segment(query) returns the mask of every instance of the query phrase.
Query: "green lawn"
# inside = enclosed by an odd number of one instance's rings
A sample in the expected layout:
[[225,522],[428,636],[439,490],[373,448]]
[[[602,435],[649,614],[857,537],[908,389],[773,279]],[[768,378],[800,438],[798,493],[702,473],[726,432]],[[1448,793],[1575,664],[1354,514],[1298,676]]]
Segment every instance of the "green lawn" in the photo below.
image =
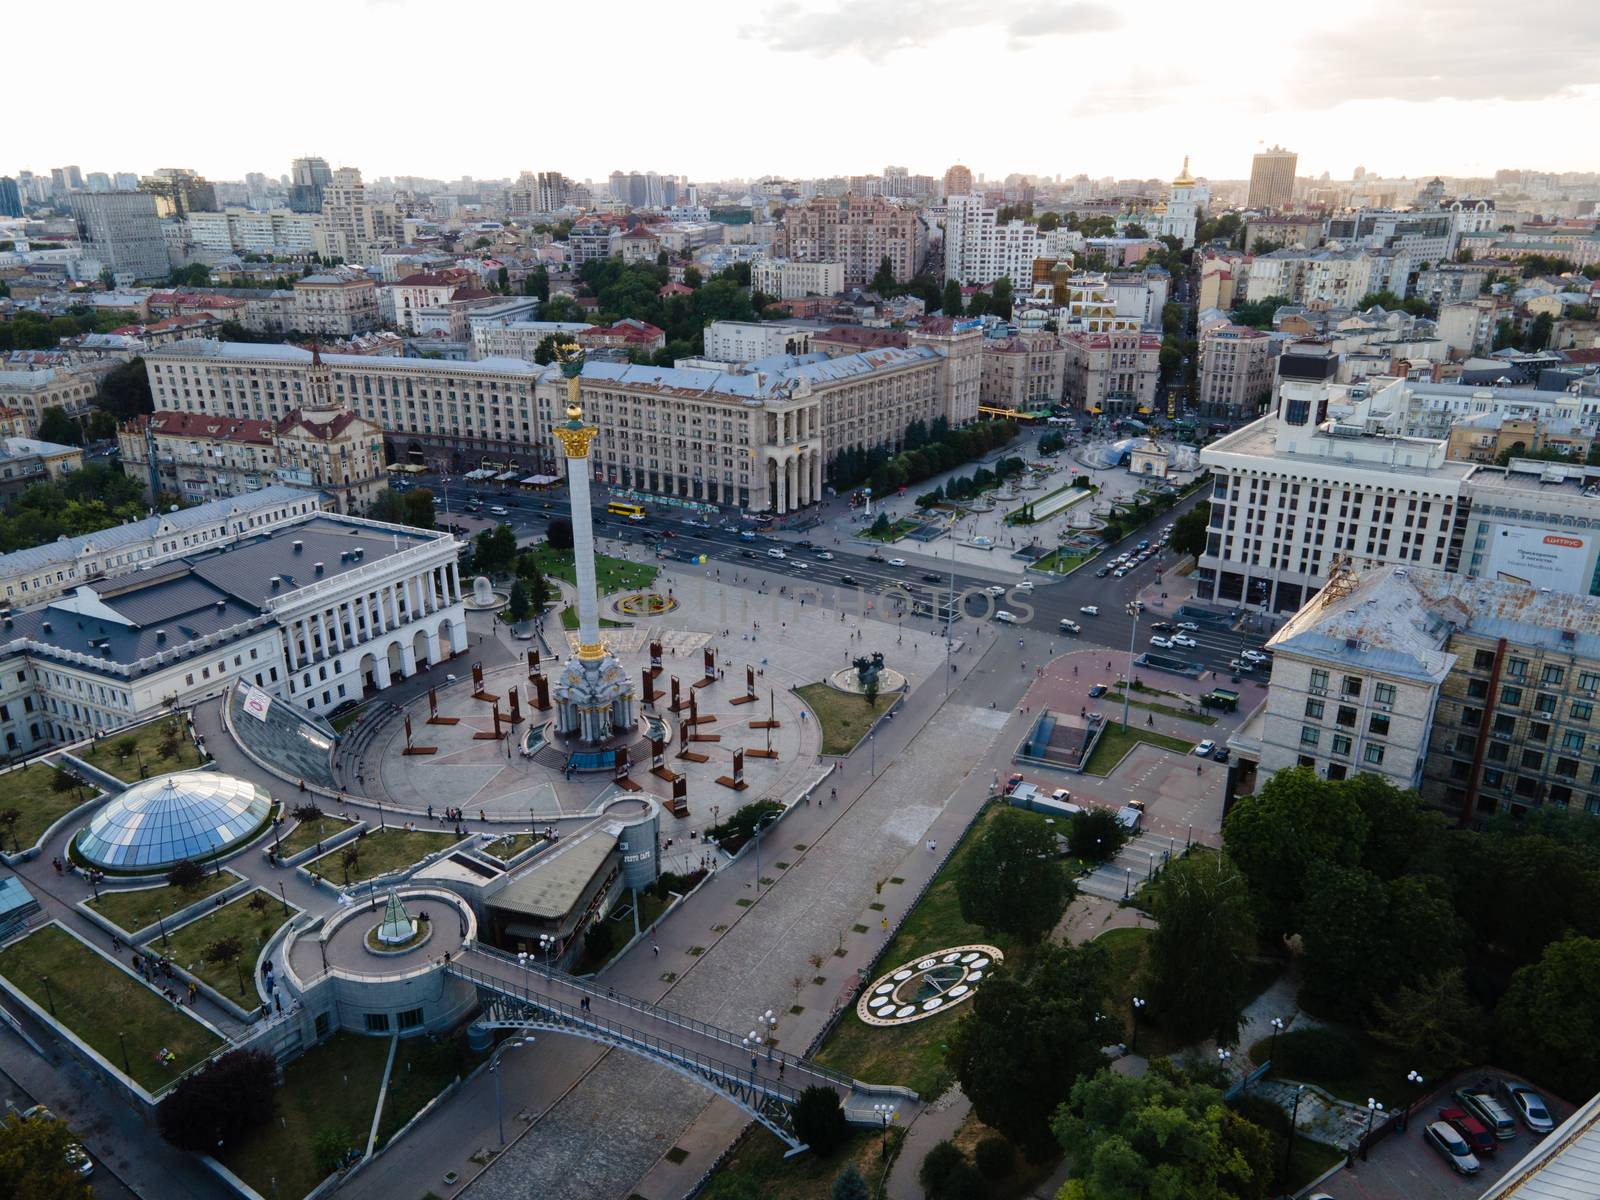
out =
[[[56,1018],[110,1062],[123,1068],[124,1060],[119,1032],[126,1045],[130,1077],[153,1093],[221,1047],[224,1043],[182,1009],[176,1009],[158,994],[55,925],[45,926],[0,951],[0,973],[48,1012],[53,1005]],[[163,1047],[176,1056],[170,1064],[159,1063],[156,1056]]]
[[102,889],[99,898],[87,901],[90,907],[125,931],[131,934],[157,922],[159,916],[171,914],[197,901],[221,891],[239,881],[239,877],[227,871],[213,872],[207,874],[201,883],[190,889],[182,889],[166,884],[156,887],[121,891]]
[[[607,917],[607,924],[613,934],[610,947],[600,959],[596,960],[586,952],[582,957],[579,970],[583,973],[596,974],[610,964],[623,950],[634,935],[634,919],[625,896]],[[638,927],[642,931],[659,918],[667,909],[667,902],[657,896],[653,888],[638,893],[639,907]]]
[[508,862],[518,854],[542,839],[529,832],[521,832],[503,836],[484,846],[484,853],[502,862]]
[[[597,588],[602,595],[621,590],[638,590],[650,587],[660,571],[654,564],[635,562],[597,553],[595,557]],[[572,551],[559,551],[551,549],[545,542],[529,548],[537,559],[540,573],[572,583],[577,581]]]
[[1127,731],[1123,731],[1120,720],[1108,718],[1105,728],[1099,737],[1094,750],[1084,768],[1086,774],[1106,776],[1136,743],[1145,742],[1184,754],[1190,753],[1195,743],[1144,729],[1131,722]]
[[865,538],[887,544],[898,541],[912,531],[919,527],[919,523],[906,518],[899,518],[891,523],[881,532],[873,532],[870,528],[859,535]]
[[313,1143],[319,1134],[335,1130],[346,1138],[349,1146],[365,1151],[390,1046],[389,1038],[360,1036],[342,1032],[285,1066],[282,1086],[276,1094],[273,1118],[242,1143],[218,1151],[216,1157],[264,1197],[301,1197],[315,1187],[326,1175],[314,1158]]
[[287,834],[280,839],[281,855],[286,858],[308,849],[349,829],[352,823],[326,814],[314,822],[300,822]]
[[377,1145],[383,1147],[402,1126],[458,1077],[466,1077],[489,1052],[474,1053],[467,1048],[464,1033],[435,1040],[424,1035],[402,1039],[398,1046],[380,1121]]
[[823,735],[822,754],[843,755],[851,752],[889,705],[890,697],[880,696],[875,706],[869,705],[865,697],[839,691],[826,683],[819,682],[796,688],[796,693],[809,707],[812,714],[820,723]]
[[[159,936],[146,944],[148,949],[161,954],[198,977],[248,1010],[256,1006],[256,993],[251,979],[260,949],[284,921],[288,920],[281,899],[261,889],[257,889],[172,931],[164,943]],[[205,949],[225,937],[237,937],[243,951],[236,964],[212,964],[204,960]]]
[[86,786],[65,792],[55,792],[51,784],[59,774],[54,767],[41,762],[0,774],[0,813],[14,810],[18,815],[14,828],[0,827],[0,837],[9,848],[16,852],[29,847],[57,820],[96,793]]
[[[883,1134],[866,1130],[852,1131],[843,1145],[826,1159],[810,1153],[785,1160],[786,1146],[767,1130],[758,1128],[744,1139],[708,1182],[701,1194],[702,1200],[745,1200],[754,1196],[766,1200],[831,1200],[833,1181],[848,1162],[854,1162],[874,1196],[887,1164],[882,1156]],[[892,1149],[903,1137],[893,1128],[888,1139]],[[695,1164],[702,1170],[711,1163]]]
[[1043,557],[1034,564],[1037,569],[1056,574],[1065,574],[1073,570],[1093,555],[1071,552],[1058,549]]
[[[1129,703],[1131,707],[1207,725],[1215,724],[1217,718],[1201,711],[1130,698]],[[1120,705],[1125,697],[1122,691],[1114,691],[1101,698],[1109,705]]]
[[[109,733],[91,747],[84,747],[75,752],[76,757],[128,783],[170,772],[198,767],[204,761],[187,734],[182,717],[169,717],[148,722],[134,731]],[[175,753],[169,756],[160,752],[169,722],[175,722],[179,733]]]
[[[816,1056],[818,1061],[867,1083],[904,1085],[914,1089],[925,1102],[935,1099],[953,1081],[944,1063],[945,1046],[956,1022],[965,1018],[963,1009],[954,1016],[929,1018],[906,1026],[887,1028],[865,1025],[856,1015],[854,1003]],[[977,826],[951,857],[896,934],[881,964],[885,970],[925,953],[954,945],[988,942],[1007,952],[1012,944],[1004,934],[989,935],[962,917],[954,880],[957,869],[984,828],[1004,806],[994,804],[980,819]],[[1043,823],[1047,818],[1043,815],[1012,809],[1027,820]],[[821,991],[831,996],[839,985],[832,977]],[[884,891],[902,885],[884,884]]]
[[[1123,928],[1105,931],[1094,942],[1106,950],[1111,963],[1112,990],[1109,1003],[1111,1013],[1121,1022],[1123,1040],[1131,1039],[1133,1030],[1131,1000],[1138,990],[1140,976],[1147,966],[1152,931],[1146,928]],[[1138,1052],[1149,1057],[1178,1052],[1182,1047],[1170,1042],[1148,1017],[1143,1017],[1139,1024]]]
[[460,841],[453,833],[421,830],[409,831],[393,826],[368,831],[362,836],[304,865],[332,881],[341,882],[347,880],[342,857],[351,846],[357,848],[358,860],[348,873],[348,884],[354,884],[407,867],[421,861],[426,855],[443,849]]
[[[578,629],[580,621],[576,607],[570,605],[562,607],[560,617],[563,629],[574,631]],[[606,617],[600,617],[599,621],[601,628],[622,628],[629,627],[627,623],[619,621]]]
[[359,705],[331,719],[330,723],[335,732],[342,733],[364,715],[365,705]]

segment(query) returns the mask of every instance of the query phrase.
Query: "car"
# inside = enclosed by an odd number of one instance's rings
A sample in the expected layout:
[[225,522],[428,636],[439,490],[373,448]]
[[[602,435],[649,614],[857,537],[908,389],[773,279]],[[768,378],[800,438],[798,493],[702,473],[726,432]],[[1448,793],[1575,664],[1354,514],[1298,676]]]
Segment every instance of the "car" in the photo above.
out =
[[1458,1107],[1448,1107],[1437,1110],[1439,1119],[1451,1125],[1468,1144],[1474,1153],[1480,1156],[1495,1153],[1497,1146],[1497,1141],[1484,1125],[1475,1117]]
[[475,499],[470,499],[465,506],[466,511],[475,513],[481,510],[483,506],[482,501]]
[[1074,635],[1081,634],[1081,627],[1077,622],[1073,621],[1069,618],[1062,618],[1057,625],[1062,632]]
[[1540,1136],[1550,1133],[1555,1126],[1555,1122],[1544,1099],[1538,1092],[1524,1084],[1509,1080],[1502,1080],[1498,1089],[1531,1133]]
[[1188,621],[1177,622],[1177,628],[1187,631],[1198,631],[1199,627],[1196,623]]
[[1034,581],[1025,579],[1014,585],[1013,590],[1027,593],[1031,593],[1035,586]]
[[875,551],[871,554],[867,556],[867,561],[877,563],[884,563],[888,561],[882,554]]
[[1212,756],[1214,761],[1223,764],[1230,762],[1230,751],[1225,747],[1218,747],[1214,752]]
[[805,539],[801,539],[796,544],[799,548],[810,549],[814,548],[814,544],[811,540]]
[[1092,698],[1098,698],[1106,694],[1108,690],[1107,686],[1103,684],[1095,684],[1089,690],[1088,695]]
[[1150,541],[1147,539],[1143,539],[1138,544],[1138,549],[1142,551],[1148,549],[1150,545]]
[[808,570],[812,564],[804,560],[796,559],[791,559],[790,562],[793,567],[798,570]]
[[1257,664],[1243,659],[1235,658],[1229,661],[1229,666],[1232,671],[1237,672],[1252,672]]
[[675,531],[668,529],[660,530],[660,535],[662,538],[671,539],[675,538],[677,535]]
[[1172,643],[1176,646],[1187,648],[1196,648],[1199,644],[1195,639],[1185,634],[1175,633],[1172,638]]
[[1125,567],[1120,567],[1112,572],[1114,578],[1124,578],[1128,573],[1129,568]]
[[1090,616],[1099,616],[1099,609],[1097,605],[1086,605],[1080,606],[1080,613]]
[[820,561],[833,561],[834,557],[833,553],[825,550],[816,552],[816,558]]
[[335,718],[360,707],[363,701],[356,699],[349,699],[339,704],[327,714],[329,719]]
[[631,522],[636,523],[642,523],[648,519],[645,513],[630,514],[626,519]]
[[895,557],[887,559],[887,565],[898,567],[902,567],[907,565],[907,561],[903,558],[899,557]]
[[1103,566],[1096,570],[1095,575],[1096,578],[1105,578],[1111,574],[1111,568],[1109,567]]
[[1176,627],[1169,621],[1159,620],[1152,623],[1150,629],[1157,631],[1170,631]]
[[1474,1175],[1480,1170],[1480,1163],[1466,1142],[1452,1126],[1443,1121],[1434,1121],[1423,1129],[1423,1140],[1440,1155],[1453,1170],[1462,1175]]
[[1242,651],[1240,657],[1249,662],[1259,664],[1268,661],[1268,655],[1255,650],[1247,649]]
[[1208,739],[1202,741],[1195,746],[1192,752],[1195,755],[1203,758],[1208,757],[1215,751],[1216,745],[1214,741]]
[[920,577],[924,582],[941,583],[946,582],[946,577],[936,572],[923,572]]
[[1010,794],[1022,783],[1024,778],[1022,774],[1013,772],[1008,777],[1004,789],[1005,794]]
[[994,615],[994,619],[999,622],[1009,624],[1016,624],[1018,619],[1015,614],[1007,610],[1000,609],[996,611]]
[[646,530],[642,535],[642,539],[648,543],[654,543],[662,540],[662,534],[654,530]]
[[490,506],[489,512],[495,516],[504,516],[508,515],[508,510],[505,506],[499,505]]
[[1484,1079],[1478,1085],[1458,1088],[1452,1093],[1460,1105],[1482,1122],[1498,1140],[1508,1140],[1516,1136],[1516,1124],[1509,1112],[1492,1096],[1490,1080]]
[[1174,643],[1167,636],[1157,635],[1151,637],[1149,644],[1153,647],[1163,649],[1168,649],[1173,648]]
[[1006,587],[995,585],[983,589],[985,593],[991,596],[1003,596],[1006,591]]
[[787,558],[786,552],[782,549],[778,547],[771,547],[766,551],[767,557],[781,560]]
[[1057,788],[1051,794],[1050,798],[1054,801],[1062,803],[1071,803],[1072,794],[1068,789],[1062,788]]
[[853,575],[847,574],[842,574],[839,581],[843,585],[853,586],[857,584],[857,581]]
[[[94,1172],[93,1160],[80,1143],[72,1142],[67,1145],[64,1156],[69,1167],[81,1178],[86,1178]],[[52,1111],[44,1105],[36,1104],[20,1112],[21,1121],[44,1121],[49,1122],[57,1120]]]
[[712,527],[710,523],[711,522],[689,518],[684,521],[684,525],[695,528],[703,528],[708,529]]
[[746,550],[741,551],[741,557],[751,559],[755,559],[760,556],[755,551],[746,549]]

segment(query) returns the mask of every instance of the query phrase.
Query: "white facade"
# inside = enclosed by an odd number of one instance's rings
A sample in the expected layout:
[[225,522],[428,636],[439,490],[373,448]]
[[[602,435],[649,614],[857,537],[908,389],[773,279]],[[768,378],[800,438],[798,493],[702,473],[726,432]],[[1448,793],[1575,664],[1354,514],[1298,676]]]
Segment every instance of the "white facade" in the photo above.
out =
[[735,363],[749,362],[775,355],[793,352],[806,353],[810,351],[810,340],[819,330],[810,326],[794,326],[779,322],[755,322],[713,321],[704,332],[705,358],[716,361]]
[[814,296],[833,296],[844,289],[844,265],[838,262],[795,262],[784,259],[763,259],[751,263],[751,282],[754,289],[770,296],[785,300]]
[[[1295,304],[1322,302],[1335,307],[1353,307],[1363,297],[1375,291],[1390,290],[1403,294],[1411,260],[1403,254],[1379,256],[1360,251],[1329,249],[1306,250],[1285,249],[1254,257],[1251,264],[1245,298],[1252,304],[1278,295]],[[1393,287],[1397,278],[1399,289]]]
[[1023,294],[1031,286],[1033,261],[1043,255],[1043,239],[1036,226],[1015,219],[1002,225],[997,221],[997,210],[986,206],[982,198],[975,196],[952,196],[947,203],[944,244],[945,278],[970,285],[986,286],[1003,277],[1010,279],[1015,291]]

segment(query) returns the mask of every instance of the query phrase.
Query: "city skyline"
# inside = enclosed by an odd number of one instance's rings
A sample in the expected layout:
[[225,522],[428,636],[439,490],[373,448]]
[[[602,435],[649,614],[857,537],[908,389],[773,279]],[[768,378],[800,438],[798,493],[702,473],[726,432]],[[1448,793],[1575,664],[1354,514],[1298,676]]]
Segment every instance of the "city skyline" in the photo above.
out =
[[[1246,31],[1255,7],[1227,0],[1203,12],[1164,2],[1134,18],[1100,3],[1030,3],[1001,12],[971,0],[783,0],[756,10],[714,4],[696,27],[693,55],[666,54],[659,39],[618,39],[601,61],[577,55],[533,57],[531,74],[489,71],[473,80],[467,106],[399,106],[391,120],[330,120],[330,113],[373,112],[373,72],[321,70],[313,87],[286,89],[270,105],[190,106],[181,122],[146,124],[136,150],[92,98],[60,97],[70,119],[13,131],[7,168],[43,172],[67,162],[107,171],[182,163],[218,180],[262,170],[276,179],[309,146],[333,165],[359,166],[365,176],[514,177],[524,168],[597,179],[634,166],[706,180],[875,173],[888,161],[934,176],[957,160],[992,178],[1012,173],[1125,178],[1170,177],[1187,154],[1197,176],[1246,179],[1252,154],[1275,142],[1299,151],[1301,176],[1347,178],[1356,164],[1379,175],[1488,175],[1505,166],[1572,172],[1600,169],[1591,145],[1571,132],[1600,124],[1600,90],[1587,66],[1600,48],[1600,10],[1583,0],[1555,0],[1537,28],[1485,0],[1420,0],[1403,15],[1423,36],[1398,38],[1394,13],[1374,0],[1306,20],[1274,46],[1258,40],[1245,68],[1220,75],[1197,50],[1210,37]],[[423,7],[414,0],[379,0],[331,10],[292,0],[275,26],[250,29],[250,51],[266,61],[287,61],[304,51],[302,14],[316,25],[323,45],[358,44],[368,64],[399,61],[412,52]],[[675,83],[694,102],[680,107],[681,146],[620,135],[546,148],[509,141],[498,121],[475,136],[473,114],[532,106],[557,114],[570,96],[575,127],[641,130],[639,114],[656,111],[657,88]],[[797,91],[854,96],[870,110],[870,95],[925,97],[905,120],[847,122],[858,133],[760,141],[781,108],[774,101]],[[81,52],[85,74],[114,80],[140,30],[132,11],[92,2]],[[165,52],[175,61],[202,62],[217,51],[217,25],[191,0],[166,3]],[[536,33],[526,12],[489,0],[452,9],[465,33],[489,24]],[[12,65],[17,92],[43,94],[52,82],[42,59]],[[748,80],[774,80],[767,102],[737,102]],[[634,88],[595,87],[597,67],[617,78],[657,81]],[[970,69],[979,61],[986,79],[1019,81],[1013,91],[983,88]],[[616,19],[650,21],[650,9],[624,3]],[[1039,138],[1038,118],[1059,129],[1059,137]],[[662,64],[693,64],[676,80]],[[1029,79],[1048,80],[1032,96]]]

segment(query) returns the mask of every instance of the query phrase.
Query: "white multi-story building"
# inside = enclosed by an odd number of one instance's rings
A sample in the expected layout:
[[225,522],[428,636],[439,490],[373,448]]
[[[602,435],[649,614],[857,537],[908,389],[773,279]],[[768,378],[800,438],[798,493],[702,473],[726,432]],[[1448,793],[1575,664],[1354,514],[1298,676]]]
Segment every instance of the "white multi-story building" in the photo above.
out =
[[229,208],[221,212],[191,212],[184,220],[190,243],[198,249],[218,254],[241,253],[286,256],[311,254],[315,248],[315,237],[321,216],[282,209],[261,211],[239,208]]
[[155,198],[147,193],[118,191],[101,193],[74,192],[70,200],[80,240],[103,266],[117,277],[132,280],[164,278],[170,270],[166,235],[159,217]]
[[781,300],[787,300],[813,296],[833,296],[844,289],[844,268],[841,262],[795,262],[785,259],[761,259],[751,263],[751,285],[756,290]]
[[780,354],[806,354],[811,352],[811,339],[824,330],[811,323],[714,321],[706,329],[704,334],[705,358],[713,361],[733,363],[749,362]]
[[1252,258],[1245,299],[1253,303],[1272,297],[1283,297],[1293,304],[1320,302],[1333,307],[1354,307],[1363,296],[1386,289],[1404,295],[1411,260],[1404,254],[1374,254],[1366,251],[1325,248],[1316,250],[1282,249]]
[[16,369],[7,364],[0,371],[0,413],[14,416],[12,434],[32,437],[37,431],[39,421],[47,408],[60,408],[69,418],[84,415],[91,410],[101,382],[118,363],[108,360],[90,360]]
[[532,360],[539,345],[550,335],[561,335],[567,340],[574,340],[577,335],[596,328],[591,324],[574,322],[514,321],[503,324],[488,323],[472,325],[474,356],[479,359],[502,357]]
[[983,197],[970,196],[952,196],[947,200],[944,241],[945,279],[971,285],[986,286],[1003,277],[1012,281],[1014,290],[1024,291],[1031,285],[1034,259],[1043,257],[1042,238],[1036,226],[1017,220],[999,224],[996,209],[986,205]]

